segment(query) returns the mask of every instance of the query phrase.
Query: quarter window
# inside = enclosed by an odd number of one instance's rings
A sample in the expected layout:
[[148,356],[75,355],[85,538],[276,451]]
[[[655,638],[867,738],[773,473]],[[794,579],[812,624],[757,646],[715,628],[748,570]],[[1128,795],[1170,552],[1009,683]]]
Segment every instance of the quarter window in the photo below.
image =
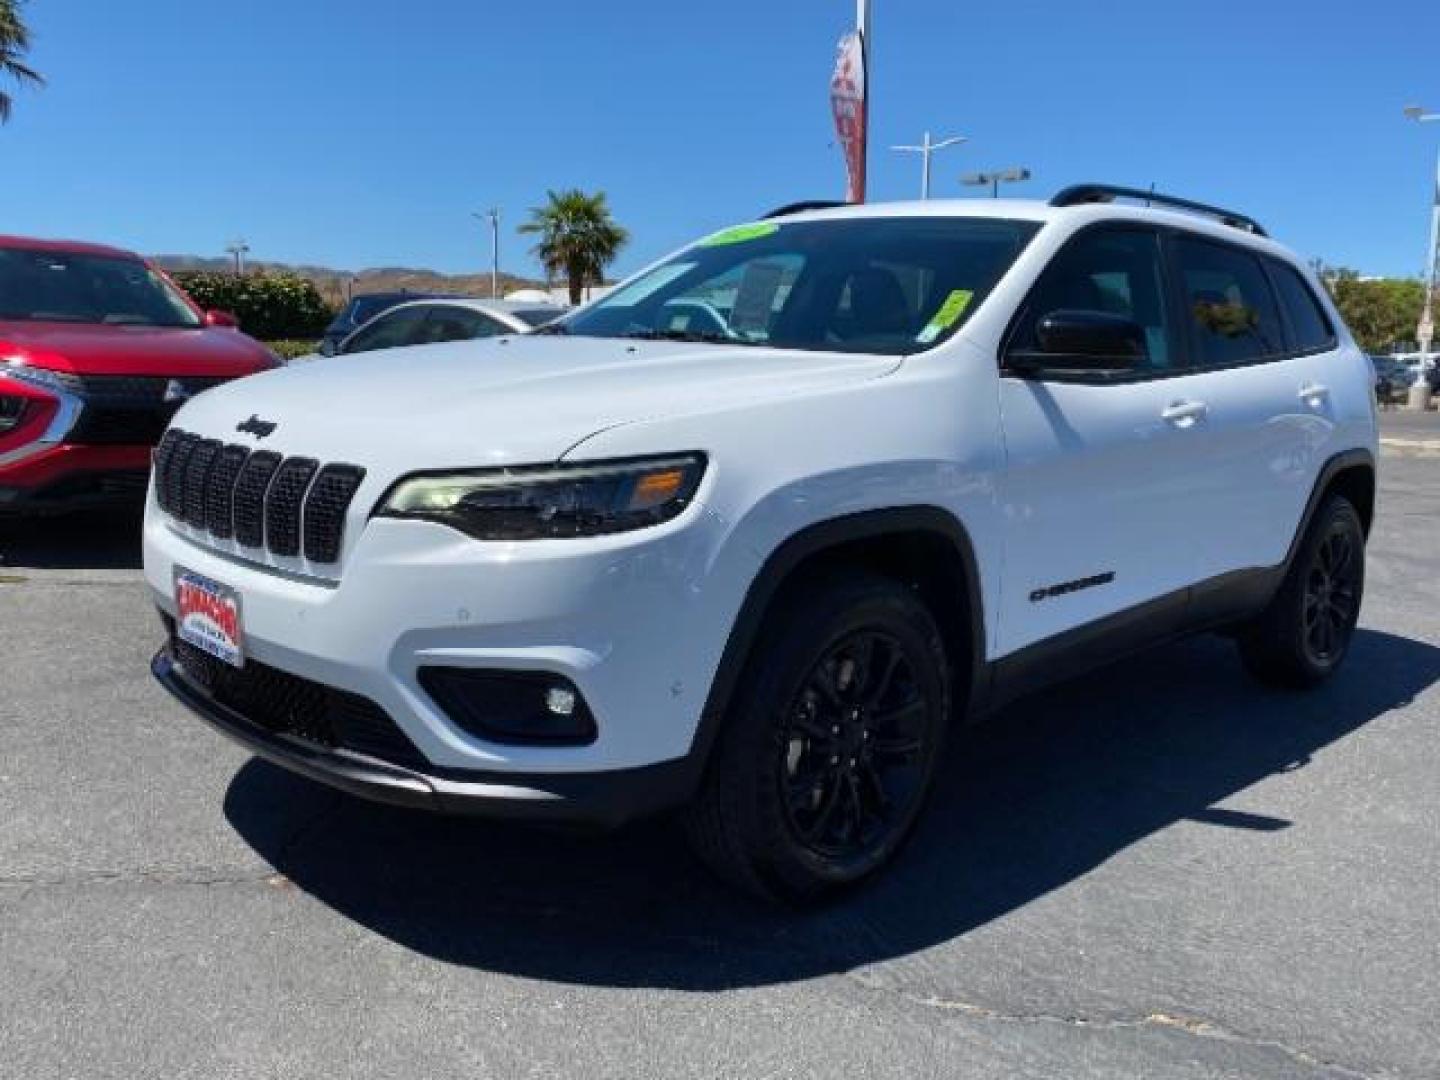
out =
[[1175,240],[1193,363],[1206,367],[1234,365],[1281,355],[1285,351],[1280,321],[1271,287],[1257,257],[1238,249],[1188,237]]
[[1335,342],[1334,329],[1311,289],[1295,269],[1278,260],[1270,259],[1267,262],[1283,309],[1287,317],[1292,337],[1292,351],[1305,353],[1321,351],[1332,347]]
[[1149,230],[1106,229],[1084,232],[1065,247],[1044,271],[1032,292],[1011,347],[1015,351],[1037,351],[1036,327],[1041,319],[1056,311],[1096,311],[1129,318],[1144,330],[1148,355],[1140,370],[1165,371],[1175,362],[1171,352],[1159,235]]

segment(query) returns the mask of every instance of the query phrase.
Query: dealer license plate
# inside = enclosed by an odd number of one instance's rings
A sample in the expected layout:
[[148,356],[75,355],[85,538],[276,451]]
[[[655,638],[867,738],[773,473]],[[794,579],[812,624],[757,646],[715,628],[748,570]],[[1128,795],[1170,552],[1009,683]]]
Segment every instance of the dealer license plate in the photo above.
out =
[[240,596],[234,589],[193,572],[177,568],[175,572],[175,595],[177,614],[176,632],[179,639],[237,668],[244,666],[243,633]]

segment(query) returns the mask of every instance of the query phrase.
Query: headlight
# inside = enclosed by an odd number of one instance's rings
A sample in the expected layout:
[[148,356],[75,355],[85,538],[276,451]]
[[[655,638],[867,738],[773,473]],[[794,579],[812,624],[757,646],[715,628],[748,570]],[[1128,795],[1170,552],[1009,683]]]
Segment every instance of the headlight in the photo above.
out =
[[676,517],[691,501],[705,470],[705,458],[699,453],[572,466],[544,466],[416,476],[399,481],[375,511],[380,516],[425,520],[446,524],[478,539],[500,541],[588,536],[627,531],[657,524]]
[[0,377],[6,376],[48,390],[65,393],[70,391],[70,385],[63,376],[47,369],[33,367],[19,359],[0,360]]

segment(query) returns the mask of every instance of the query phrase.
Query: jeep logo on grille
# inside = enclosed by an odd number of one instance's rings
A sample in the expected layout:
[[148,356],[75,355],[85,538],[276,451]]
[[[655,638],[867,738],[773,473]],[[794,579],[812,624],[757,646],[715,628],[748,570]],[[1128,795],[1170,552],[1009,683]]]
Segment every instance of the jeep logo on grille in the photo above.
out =
[[253,435],[258,439],[268,437],[276,430],[277,424],[273,422],[262,420],[256,415],[252,414],[250,418],[237,425],[236,431]]

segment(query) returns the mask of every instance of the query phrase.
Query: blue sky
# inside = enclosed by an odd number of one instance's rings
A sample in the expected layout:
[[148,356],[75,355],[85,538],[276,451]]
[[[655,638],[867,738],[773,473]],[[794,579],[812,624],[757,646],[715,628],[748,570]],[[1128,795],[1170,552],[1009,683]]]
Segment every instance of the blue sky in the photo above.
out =
[[[504,268],[534,274],[535,266],[511,228],[550,186],[603,188],[634,239],[616,269],[626,272],[697,235],[792,199],[838,196],[844,179],[830,124],[826,86],[837,39],[853,19],[853,0],[652,0],[525,3],[490,0],[251,0],[237,5],[175,0],[31,0],[32,60],[51,80],[44,91],[20,93],[12,123],[0,131],[0,231],[104,240],[146,251],[218,254],[231,236],[247,237],[255,257],[349,268],[402,264],[458,272],[488,266],[488,237],[468,213],[497,203],[505,213]],[[1013,193],[1044,197],[1070,181],[1100,179],[1167,190],[1247,210],[1298,251],[1370,273],[1417,274],[1424,258],[1429,193],[1440,125],[1416,126],[1400,114],[1410,100],[1440,109],[1440,5],[1433,0],[1354,2],[1059,3],[875,0],[871,198],[911,197],[919,186],[917,161],[884,149],[930,130],[971,140],[936,157],[935,194],[958,194],[961,171],[1026,164],[1036,177]]]

